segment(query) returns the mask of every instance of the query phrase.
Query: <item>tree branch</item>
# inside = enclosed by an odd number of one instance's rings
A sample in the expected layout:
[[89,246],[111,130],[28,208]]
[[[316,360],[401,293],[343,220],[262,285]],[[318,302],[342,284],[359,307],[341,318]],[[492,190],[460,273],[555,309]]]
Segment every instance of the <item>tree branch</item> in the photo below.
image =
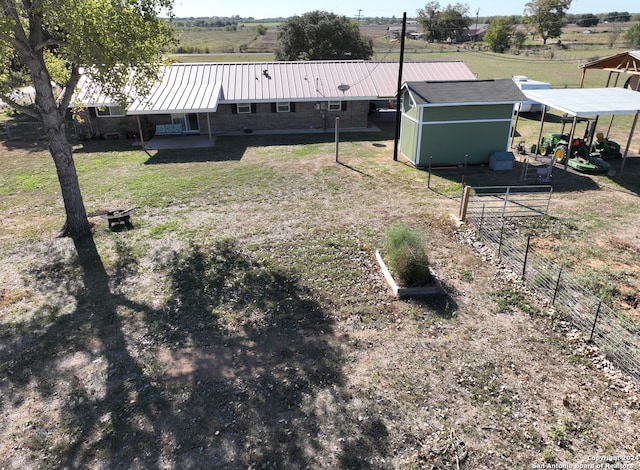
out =
[[19,103],[13,99],[9,96],[4,94],[0,94],[0,100],[7,104],[17,111],[24,114],[31,116],[40,121],[43,120],[41,116],[37,111],[30,107],[25,106]]
[[34,48],[35,51],[39,51],[45,48],[52,46],[63,46],[65,42],[55,40],[53,39],[49,39],[37,45]]
[[63,118],[65,115],[75,91],[75,89],[80,79],[81,75],[78,66],[73,66],[71,70],[71,75],[65,86],[65,88],[61,97],[58,104],[58,111]]

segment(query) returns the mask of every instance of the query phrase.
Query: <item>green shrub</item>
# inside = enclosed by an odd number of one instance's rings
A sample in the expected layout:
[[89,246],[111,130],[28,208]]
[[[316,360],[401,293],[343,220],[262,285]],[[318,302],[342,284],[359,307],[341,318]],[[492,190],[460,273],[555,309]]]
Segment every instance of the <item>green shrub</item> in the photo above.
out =
[[429,261],[425,249],[425,242],[420,233],[403,224],[389,231],[385,245],[386,255],[390,268],[399,279],[400,283],[406,287],[412,287],[431,284],[433,280],[429,267]]

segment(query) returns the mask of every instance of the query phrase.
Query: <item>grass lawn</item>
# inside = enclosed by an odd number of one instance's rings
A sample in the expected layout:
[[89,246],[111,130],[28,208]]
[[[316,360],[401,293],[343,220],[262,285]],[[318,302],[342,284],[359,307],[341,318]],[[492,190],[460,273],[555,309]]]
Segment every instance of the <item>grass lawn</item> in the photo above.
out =
[[[75,158],[88,212],[96,214],[93,244],[53,238],[64,219],[55,173],[46,149],[24,141],[3,141],[0,162],[0,199],[4,226],[0,236],[0,467],[39,468],[445,468],[521,468],[550,462],[587,463],[588,456],[635,455],[639,452],[636,429],[640,416],[637,384],[606,366],[596,351],[573,334],[568,326],[545,315],[545,307],[519,294],[500,269],[460,241],[449,214],[457,212],[462,178],[469,184],[504,184],[517,181],[518,171],[498,173],[479,167],[437,173],[427,190],[427,174],[392,160],[393,140],[389,134],[344,134],[337,163],[332,132],[326,135],[218,137],[214,148],[146,153],[124,141],[89,142],[75,146]],[[639,279],[638,201],[640,165],[635,158],[614,178],[557,173],[545,240],[551,254],[570,260],[574,270],[586,266],[619,276],[620,285],[630,286]],[[404,222],[426,236],[430,261],[448,293],[435,299],[399,301],[391,297],[373,256],[390,228]],[[135,207],[132,230],[111,230],[98,214],[118,207]]]

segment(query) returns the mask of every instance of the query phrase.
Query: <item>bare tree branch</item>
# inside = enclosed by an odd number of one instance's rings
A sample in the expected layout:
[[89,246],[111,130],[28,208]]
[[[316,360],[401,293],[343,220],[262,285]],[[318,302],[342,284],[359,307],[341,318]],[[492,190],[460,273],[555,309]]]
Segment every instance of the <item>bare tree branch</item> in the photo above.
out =
[[19,103],[8,95],[4,94],[0,94],[0,100],[9,105],[17,111],[21,113],[25,114],[40,120],[42,119],[39,113],[33,108],[23,105]]

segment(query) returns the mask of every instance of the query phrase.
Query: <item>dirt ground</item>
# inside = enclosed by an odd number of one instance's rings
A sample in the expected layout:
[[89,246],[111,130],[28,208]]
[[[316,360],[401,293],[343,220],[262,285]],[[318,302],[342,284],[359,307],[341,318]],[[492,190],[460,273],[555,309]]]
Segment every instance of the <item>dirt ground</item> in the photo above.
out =
[[[234,187],[218,174],[209,194],[137,211],[134,230],[110,232],[97,218],[95,243],[75,243],[41,232],[29,238],[3,237],[0,282],[1,345],[0,350],[0,468],[177,469],[195,468],[490,469],[539,468],[556,463],[572,465],[623,461],[640,469],[640,393],[637,382],[622,374],[544,303],[530,294],[493,257],[471,246],[472,235],[450,222],[458,200],[433,193],[425,204],[425,174],[388,162],[388,153],[356,157],[338,166],[328,148],[326,154],[297,156],[295,171],[280,147],[278,157],[260,161],[261,173],[285,175],[275,186],[258,178]],[[391,296],[373,254],[382,232],[400,219],[420,225],[428,235],[431,262],[447,293],[438,297],[400,301]],[[209,172],[211,167],[230,168],[229,178],[244,178],[261,157],[250,148],[240,162],[199,162],[167,170],[174,177],[182,171]],[[30,219],[25,210],[11,213],[15,221]]]

